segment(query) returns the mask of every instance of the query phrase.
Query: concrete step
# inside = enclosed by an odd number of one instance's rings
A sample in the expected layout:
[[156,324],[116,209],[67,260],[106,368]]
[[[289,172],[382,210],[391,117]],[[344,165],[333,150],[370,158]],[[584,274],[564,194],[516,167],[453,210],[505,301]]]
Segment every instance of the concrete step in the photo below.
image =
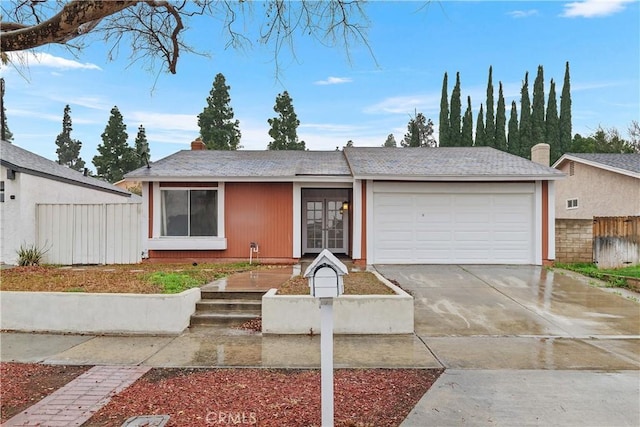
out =
[[257,300],[239,299],[207,299],[205,300],[201,300],[196,303],[196,313],[209,313],[213,312],[216,313],[239,312],[261,315],[261,301]]
[[257,290],[239,291],[229,291],[209,290],[201,289],[201,296],[202,300],[209,300],[213,299],[220,300],[257,300],[261,302],[262,296],[267,292],[263,290],[255,291]]
[[241,325],[247,321],[260,317],[259,315],[241,312],[230,312],[226,313],[196,313],[192,315],[190,323],[192,326],[197,325],[235,326]]

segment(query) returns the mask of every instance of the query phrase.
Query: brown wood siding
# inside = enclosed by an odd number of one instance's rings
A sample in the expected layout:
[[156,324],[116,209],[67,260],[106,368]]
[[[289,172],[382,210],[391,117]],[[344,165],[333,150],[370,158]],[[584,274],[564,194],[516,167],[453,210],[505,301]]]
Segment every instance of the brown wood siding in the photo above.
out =
[[225,188],[225,227],[228,244],[225,257],[249,257],[250,242],[259,243],[259,258],[291,258],[293,253],[293,183],[226,183]]
[[148,238],[153,238],[153,216],[154,212],[153,205],[154,201],[153,196],[153,182],[149,182],[148,185],[148,198],[149,202],[148,209]]
[[542,261],[549,261],[549,188],[548,190],[549,185],[548,181],[543,181],[542,184]]

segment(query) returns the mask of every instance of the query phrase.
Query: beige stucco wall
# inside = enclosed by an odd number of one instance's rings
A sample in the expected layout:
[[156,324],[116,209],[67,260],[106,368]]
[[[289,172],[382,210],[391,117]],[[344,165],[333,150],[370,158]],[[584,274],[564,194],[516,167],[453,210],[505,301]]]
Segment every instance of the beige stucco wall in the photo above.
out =
[[[555,203],[556,207],[556,218],[585,219],[590,219],[596,216],[631,216],[640,215],[640,179],[635,178],[576,162],[574,164],[574,175],[569,177],[570,160],[557,167],[567,175],[566,179],[556,181]],[[578,208],[572,209],[567,209],[567,199],[578,199]]]

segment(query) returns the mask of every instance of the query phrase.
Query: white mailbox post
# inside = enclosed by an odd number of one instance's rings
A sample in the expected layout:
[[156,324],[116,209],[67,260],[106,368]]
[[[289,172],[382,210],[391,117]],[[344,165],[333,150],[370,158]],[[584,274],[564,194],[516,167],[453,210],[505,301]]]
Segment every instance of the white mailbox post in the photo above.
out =
[[321,321],[321,391],[322,427],[330,427],[334,425],[334,395],[333,366],[333,298],[338,297],[344,293],[343,275],[348,274],[348,268],[329,251],[324,249],[305,271],[304,277],[308,279],[311,295],[320,299]]

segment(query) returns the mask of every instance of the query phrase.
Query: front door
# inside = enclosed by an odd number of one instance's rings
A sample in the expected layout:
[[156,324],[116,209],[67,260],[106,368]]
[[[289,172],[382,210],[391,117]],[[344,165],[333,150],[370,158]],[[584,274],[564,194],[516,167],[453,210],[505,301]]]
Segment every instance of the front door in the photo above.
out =
[[307,199],[303,201],[303,217],[304,221],[303,234],[303,249],[305,253],[320,253],[324,248],[336,253],[347,253],[347,225],[348,217],[347,212],[343,212],[342,206],[344,199],[330,198],[318,198]]

